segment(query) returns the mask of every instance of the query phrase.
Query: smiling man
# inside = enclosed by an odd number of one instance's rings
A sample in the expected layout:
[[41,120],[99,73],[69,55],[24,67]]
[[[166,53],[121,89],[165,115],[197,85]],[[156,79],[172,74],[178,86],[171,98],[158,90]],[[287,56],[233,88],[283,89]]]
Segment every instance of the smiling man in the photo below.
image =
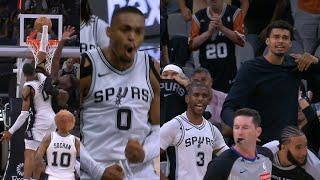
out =
[[160,148],[162,154],[170,145],[175,147],[176,157],[176,180],[186,180],[203,179],[208,164],[212,157],[213,152],[217,155],[228,149],[219,130],[202,116],[211,98],[211,89],[204,84],[199,82],[193,82],[187,86],[187,95],[185,99],[187,106],[187,111],[171,120],[163,125],[160,130]]
[[274,156],[272,171],[272,179],[276,180],[279,179],[302,179],[307,180],[320,179],[320,160],[309,150],[307,146],[308,142],[306,136],[296,127],[292,126],[288,126],[281,132],[281,136],[280,141],[273,141],[266,144],[263,146],[269,148],[273,152]]
[[292,45],[293,31],[291,25],[284,21],[275,21],[268,26],[266,43],[269,49],[267,55],[247,61],[242,65],[237,75],[234,83],[224,103],[221,115],[224,122],[231,128],[233,124],[234,113],[237,109],[244,108],[252,108],[257,110],[261,116],[261,127],[263,130],[260,137],[262,144],[278,139],[282,129],[289,125],[296,125],[298,101],[296,99],[298,98],[299,86],[301,79],[309,79],[314,78],[319,80],[319,77],[320,67],[319,59],[309,54],[288,56],[284,55]]

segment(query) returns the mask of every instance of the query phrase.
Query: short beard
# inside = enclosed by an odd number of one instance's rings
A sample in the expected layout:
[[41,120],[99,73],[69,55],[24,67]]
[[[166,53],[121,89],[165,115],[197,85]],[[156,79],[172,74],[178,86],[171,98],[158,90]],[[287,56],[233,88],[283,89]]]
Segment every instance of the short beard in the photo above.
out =
[[290,150],[288,150],[287,155],[288,162],[289,161],[294,165],[298,166],[302,166],[306,164],[307,163],[307,159],[305,156],[305,159],[303,163],[301,163],[295,159]]

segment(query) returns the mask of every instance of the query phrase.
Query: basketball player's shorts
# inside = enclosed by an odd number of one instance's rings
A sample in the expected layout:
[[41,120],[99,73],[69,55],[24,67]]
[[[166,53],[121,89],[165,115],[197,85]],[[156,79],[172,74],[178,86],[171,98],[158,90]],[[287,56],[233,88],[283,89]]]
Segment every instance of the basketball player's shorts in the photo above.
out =
[[[153,161],[141,164],[142,163],[133,165],[135,166],[128,165],[128,161],[126,160],[120,160],[116,161],[110,161],[107,163],[102,164],[100,165],[106,168],[114,164],[117,164],[122,167],[123,171],[125,175],[124,180],[147,180],[145,179],[152,180],[159,180],[160,178],[156,173],[154,166]],[[81,180],[90,180],[92,179],[86,172],[82,171],[81,172]]]
[[158,174],[156,172],[154,161],[149,161],[149,162],[137,165],[130,166],[130,169],[128,169],[132,172],[127,173],[130,175],[125,177],[127,178],[125,179],[130,180],[141,180],[145,179],[152,180],[159,180],[160,178]]
[[36,140],[30,140],[26,139],[24,140],[25,142],[25,149],[34,150],[35,152],[38,148],[41,142]]
[[48,175],[47,180],[75,180],[75,178],[65,178],[67,177],[61,178],[62,177],[59,178],[54,176]]
[[49,134],[54,131],[55,131],[55,128],[51,128],[46,131],[44,130],[40,130],[34,129],[36,130],[27,130],[25,134],[25,149],[37,150],[44,136]]

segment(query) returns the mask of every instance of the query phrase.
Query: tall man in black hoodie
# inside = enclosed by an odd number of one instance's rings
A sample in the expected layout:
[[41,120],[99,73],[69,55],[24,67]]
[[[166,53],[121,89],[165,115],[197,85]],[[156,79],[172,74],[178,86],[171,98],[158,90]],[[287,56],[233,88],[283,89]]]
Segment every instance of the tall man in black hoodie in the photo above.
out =
[[297,125],[296,118],[297,120],[298,100],[297,102],[300,79],[308,79],[316,76],[320,76],[320,65],[319,58],[313,56],[309,54],[298,55],[294,54],[287,56],[285,54],[292,44],[293,34],[293,29],[286,21],[276,21],[268,26],[266,43],[268,46],[269,50],[266,56],[258,57],[243,64],[236,77],[235,82],[230,91],[225,101],[221,114],[223,121],[232,128],[233,124],[234,112],[238,109],[246,107],[255,109],[259,111],[262,119],[261,125],[262,131],[260,138],[263,144],[279,138],[280,133],[283,128],[289,125]]

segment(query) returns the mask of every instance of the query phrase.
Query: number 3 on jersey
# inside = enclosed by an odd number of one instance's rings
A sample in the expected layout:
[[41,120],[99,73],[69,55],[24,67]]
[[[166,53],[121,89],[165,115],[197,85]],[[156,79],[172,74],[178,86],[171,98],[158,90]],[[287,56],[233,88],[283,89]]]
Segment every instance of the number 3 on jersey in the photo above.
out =
[[213,44],[208,44],[206,47],[206,58],[208,59],[212,59],[223,58],[227,57],[228,53],[227,51],[227,47],[226,43],[222,42],[223,43]]
[[199,166],[204,166],[204,152],[198,152],[197,155],[198,159],[197,164]]
[[121,130],[129,130],[131,126],[131,117],[132,111],[130,109],[126,109],[122,108],[123,109],[118,109],[117,114],[117,128]]

